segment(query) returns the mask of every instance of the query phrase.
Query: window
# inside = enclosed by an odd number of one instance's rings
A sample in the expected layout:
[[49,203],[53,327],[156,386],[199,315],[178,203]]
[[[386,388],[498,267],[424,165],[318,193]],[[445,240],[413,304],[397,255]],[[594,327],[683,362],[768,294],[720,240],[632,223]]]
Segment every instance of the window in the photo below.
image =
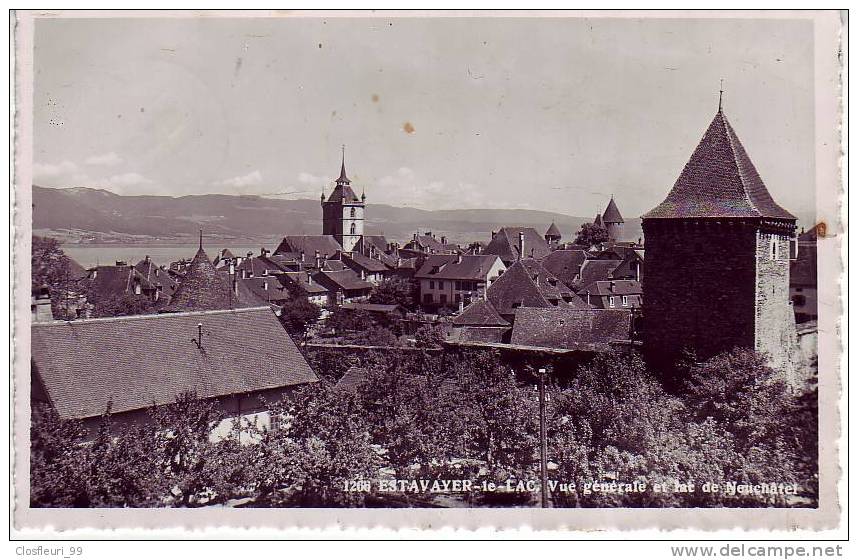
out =
[[350,228],[350,233],[351,235],[355,235],[356,233],[356,225],[355,223],[351,223]]
[[444,282],[439,280],[438,285],[439,290],[443,290],[444,288]]
[[610,309],[615,307],[615,300],[614,296],[609,296],[608,301]]
[[622,306],[627,307],[628,305],[628,296],[624,295],[622,297]]
[[461,290],[462,288],[462,282],[457,280],[455,282],[455,289],[457,290]]
[[447,303],[447,298],[446,294],[441,294],[440,297],[440,302],[442,305]]
[[429,283],[429,288],[430,290],[434,290],[435,286],[435,282],[432,280],[430,280]]
[[141,293],[141,286],[138,284],[136,284],[134,288],[134,292],[135,294],[140,295]]
[[778,260],[778,241],[777,237],[773,235],[771,238],[770,249],[770,260]]
[[351,208],[350,213],[350,215],[353,219],[356,215],[356,210],[355,208]]
[[424,294],[423,301],[424,299],[424,303],[432,303],[433,300],[432,295],[433,294]]
[[458,304],[461,300],[461,295],[457,293],[454,298],[455,302],[456,303]]

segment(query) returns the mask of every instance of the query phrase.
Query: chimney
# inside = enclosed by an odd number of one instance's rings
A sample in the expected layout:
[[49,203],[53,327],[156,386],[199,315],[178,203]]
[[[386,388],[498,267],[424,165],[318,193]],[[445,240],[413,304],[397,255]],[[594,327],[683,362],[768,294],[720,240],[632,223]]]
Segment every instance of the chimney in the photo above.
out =
[[150,256],[148,255],[147,254],[144,258],[144,262],[147,264],[149,264],[150,260]]
[[263,257],[267,257],[270,251],[263,247],[260,250],[260,255]]
[[400,268],[402,263],[402,259],[399,257],[397,257],[396,262],[396,268]]
[[300,253],[300,261],[303,262],[305,261],[305,254],[304,250],[301,250]]
[[51,305],[51,300],[49,290],[45,285],[33,292],[33,302],[31,306],[32,316],[32,322],[49,322],[54,320]]
[[360,276],[362,280],[365,280],[366,276],[365,277],[365,272],[362,268],[360,272]]
[[462,256],[461,254],[457,254],[456,257],[456,261],[455,259],[456,264],[461,264],[462,260]]
[[317,249],[315,252],[315,266],[317,269],[321,269],[321,258],[320,253]]
[[459,312],[462,312],[464,308],[464,301],[460,299],[458,308]]
[[611,281],[610,284],[610,291],[613,292],[614,292],[615,288],[616,285],[614,281]]
[[519,251],[518,260],[521,260],[522,256],[524,253],[525,248],[524,247],[524,236],[525,238],[523,231],[519,231],[518,238],[519,236]]
[[311,286],[313,282],[311,273],[308,270],[307,275],[307,283]]
[[447,244],[447,237],[442,235],[441,238],[441,243],[443,244]]

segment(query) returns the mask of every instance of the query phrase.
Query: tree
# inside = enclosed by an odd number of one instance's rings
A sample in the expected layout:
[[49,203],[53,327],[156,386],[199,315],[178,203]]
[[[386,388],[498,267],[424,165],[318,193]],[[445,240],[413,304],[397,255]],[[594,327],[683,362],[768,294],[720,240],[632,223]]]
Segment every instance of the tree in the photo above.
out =
[[580,245],[588,247],[606,242],[609,240],[607,229],[592,223],[586,223],[581,225],[581,227],[577,233],[574,243]]
[[60,248],[60,242],[53,238],[32,235],[31,270],[32,288],[35,289],[47,286],[51,295],[52,309],[55,318],[70,318],[62,305],[63,301],[73,289],[77,279],[72,277],[71,261]]
[[391,277],[381,281],[378,285],[374,287],[369,298],[369,303],[383,304],[400,305],[410,310],[414,308],[417,297],[418,285],[412,280],[396,277]]
[[32,410],[30,458],[30,502],[32,507],[88,507],[90,503],[86,485],[81,482],[85,480],[87,467],[82,444],[87,433],[80,422],[62,420],[52,407],[45,405],[35,405]]
[[86,299],[95,306],[91,314],[95,317],[113,317],[135,315],[142,315],[155,313],[156,309],[155,304],[146,295],[131,294],[124,292],[120,294],[112,294],[105,297],[100,297],[91,290]]
[[252,446],[248,481],[258,500],[275,506],[292,505],[307,507],[336,507],[362,505],[365,493],[347,491],[346,484],[358,480],[369,480],[376,477],[380,459],[372,447],[364,408],[355,396],[335,392],[329,384],[299,387],[270,408],[271,418],[280,419],[270,426],[259,431],[259,445]]
[[365,330],[361,331],[351,339],[351,343],[363,345],[376,346],[397,346],[399,341],[395,334],[389,329],[382,326],[373,326]]
[[415,343],[418,348],[441,348],[446,338],[443,329],[439,326],[426,324],[418,328],[415,334]]
[[310,302],[307,298],[305,293],[304,297],[299,296],[291,298],[285,302],[281,308],[280,321],[291,335],[298,338],[303,337],[310,325],[314,324],[319,318],[321,314],[321,309],[316,305]]
[[363,310],[353,310],[336,307],[331,314],[326,320],[326,326],[334,330],[338,335],[348,332],[356,332],[368,329],[375,325],[369,313]]

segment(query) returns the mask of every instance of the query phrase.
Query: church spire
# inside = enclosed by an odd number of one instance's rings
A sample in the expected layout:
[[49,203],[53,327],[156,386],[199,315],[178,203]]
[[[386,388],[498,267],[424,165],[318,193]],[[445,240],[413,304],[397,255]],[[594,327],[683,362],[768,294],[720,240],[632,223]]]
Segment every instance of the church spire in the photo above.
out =
[[343,143],[342,148],[342,157],[341,172],[339,177],[337,180],[337,184],[350,184],[350,180],[348,178],[346,174],[344,158],[345,150],[345,146]]
[[724,90],[723,89],[723,77],[720,81],[719,94],[719,98],[718,113],[722,113],[722,103]]

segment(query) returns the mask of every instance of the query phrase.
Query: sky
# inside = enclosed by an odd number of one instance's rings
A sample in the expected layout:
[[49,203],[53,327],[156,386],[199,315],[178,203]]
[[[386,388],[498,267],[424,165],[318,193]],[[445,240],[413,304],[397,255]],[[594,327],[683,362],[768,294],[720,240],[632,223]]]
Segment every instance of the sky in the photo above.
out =
[[664,199],[717,110],[720,82],[723,78],[725,112],[776,201],[795,214],[812,215],[814,208],[814,107],[813,28],[809,21],[749,19],[679,19],[455,17],[437,18],[360,17],[40,19],[36,22],[34,61],[34,182],[42,186],[103,188],[121,194],[181,195],[210,193],[253,194],[291,198],[317,198],[339,173],[342,144],[354,188],[367,194],[367,202],[430,209],[473,208],[530,208],[588,217],[603,209],[613,193],[624,216],[640,216]]

